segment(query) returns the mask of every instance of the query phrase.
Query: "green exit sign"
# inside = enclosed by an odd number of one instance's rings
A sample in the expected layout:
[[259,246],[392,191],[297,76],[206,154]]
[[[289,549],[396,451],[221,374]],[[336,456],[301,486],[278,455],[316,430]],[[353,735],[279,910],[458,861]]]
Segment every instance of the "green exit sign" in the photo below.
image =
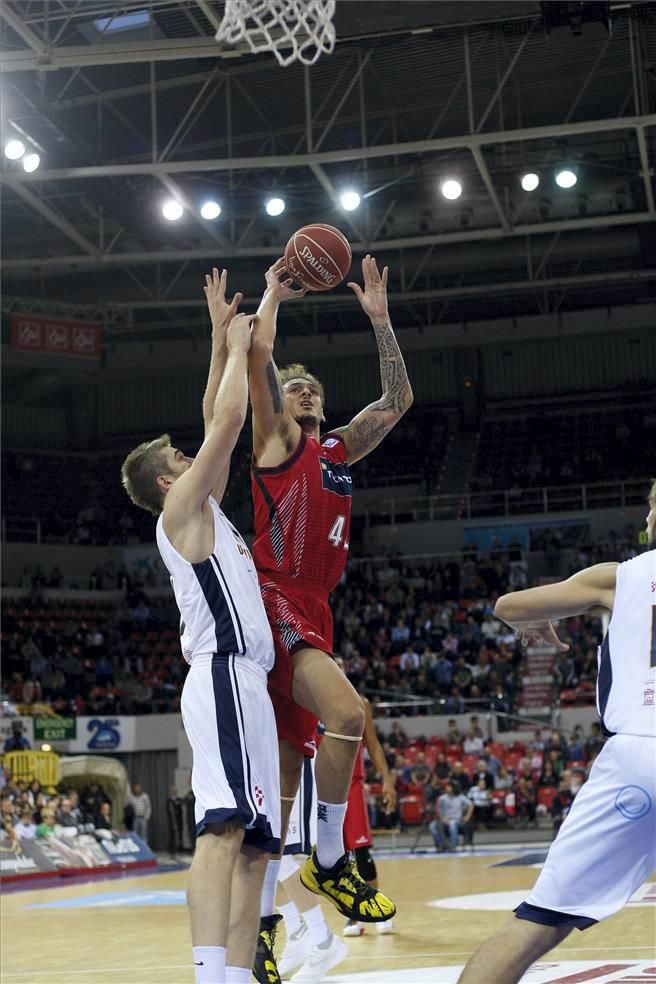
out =
[[76,718],[73,716],[59,717],[55,718],[47,716],[35,716],[33,720],[34,732],[34,736],[35,740],[44,741],[64,741],[75,739],[76,735]]

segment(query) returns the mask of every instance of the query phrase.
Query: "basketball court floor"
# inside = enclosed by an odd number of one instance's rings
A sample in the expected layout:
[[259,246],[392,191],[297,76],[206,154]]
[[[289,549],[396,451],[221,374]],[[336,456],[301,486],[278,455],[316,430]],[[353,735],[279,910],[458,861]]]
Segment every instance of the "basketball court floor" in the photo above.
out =
[[[2,982],[14,984],[193,984],[187,915],[184,903],[185,869],[154,874],[3,894],[1,905],[2,941]],[[545,851],[534,845],[465,855],[377,856],[382,885],[397,902],[399,910],[394,936],[379,936],[370,928],[363,937],[349,940],[350,957],[325,978],[333,984],[452,984],[472,951],[500,926],[533,883]],[[583,933],[577,931],[525,975],[526,984],[567,984],[613,982],[656,984],[656,874],[637,893],[623,912]],[[339,932],[344,922],[331,907],[328,916],[333,931]]]

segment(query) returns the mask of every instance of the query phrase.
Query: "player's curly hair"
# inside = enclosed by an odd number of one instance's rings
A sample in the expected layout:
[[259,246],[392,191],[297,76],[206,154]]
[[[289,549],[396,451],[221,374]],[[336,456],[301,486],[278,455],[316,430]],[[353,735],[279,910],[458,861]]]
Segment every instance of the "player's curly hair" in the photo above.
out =
[[307,369],[303,364],[297,363],[293,363],[279,370],[280,379],[283,386],[290,380],[296,378],[302,378],[319,387],[322,403],[325,403],[325,392],[324,387],[320,380],[310,372]]
[[161,513],[164,496],[157,484],[157,476],[167,469],[165,458],[162,453],[164,449],[171,446],[171,438],[167,433],[149,442],[142,442],[128,454],[121,467],[122,484],[133,503],[157,516]]

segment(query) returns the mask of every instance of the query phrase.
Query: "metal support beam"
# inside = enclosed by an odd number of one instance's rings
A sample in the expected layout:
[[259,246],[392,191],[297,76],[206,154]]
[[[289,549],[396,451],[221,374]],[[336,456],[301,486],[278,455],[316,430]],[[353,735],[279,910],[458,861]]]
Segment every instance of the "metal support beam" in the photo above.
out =
[[221,20],[215,10],[211,6],[208,0],[196,0],[196,4],[202,12],[216,33],[220,25]]
[[[47,46],[30,27],[25,24],[19,16],[9,5],[8,0],[6,0],[0,7],[0,15],[5,21],[28,45],[32,53],[28,52],[24,53],[34,61],[34,54],[40,59],[48,56],[48,50]],[[5,58],[7,53],[3,53],[0,63],[0,71],[3,70],[1,63]]]
[[[277,169],[288,167],[310,167],[314,164],[323,165],[358,160],[411,155],[418,155],[458,149],[469,149],[494,144],[504,144],[595,133],[605,133],[632,130],[638,127],[656,126],[656,113],[640,116],[584,121],[522,129],[413,141],[365,147],[348,147],[332,151],[264,156],[254,156],[166,162],[153,164],[149,162],[76,167],[42,170],[29,174],[17,172],[13,179],[22,183],[140,175],[159,177],[160,174],[197,173],[212,171]],[[7,178],[0,174],[0,183]]]
[[[0,73],[21,71],[56,71],[63,68],[73,69],[94,65],[109,65],[166,61],[208,59],[225,59],[241,57],[238,51],[222,51],[213,37],[206,38],[174,40],[170,39],[112,44],[63,46],[49,49],[42,44],[43,51],[24,50],[4,52],[0,63]],[[10,23],[3,3],[2,16]],[[15,12],[9,11],[10,16],[16,17]],[[25,29],[21,22],[21,29]]]
[[4,175],[4,183],[34,211],[43,217],[52,225],[83,249],[86,255],[85,260],[90,258],[101,262],[101,253],[94,245],[77,231],[74,226],[45,203],[28,188],[15,181],[13,176]]
[[[376,243],[377,251],[386,251],[422,248],[435,244],[439,246],[478,241],[495,241],[508,237],[523,237],[529,235],[540,235],[628,225],[637,225],[654,221],[652,213],[646,212],[622,213],[540,223],[515,225],[508,234],[498,227],[475,230],[463,230],[458,232],[382,240]],[[216,252],[214,248],[198,247],[194,249],[167,250],[105,254],[96,261],[89,256],[76,255],[40,257],[36,256],[3,260],[3,270],[42,270],[44,275],[74,265],[84,268],[133,265],[157,262],[180,262],[184,260],[215,258]],[[222,259],[254,257],[280,257],[284,242],[267,247],[253,247],[239,248],[232,244],[227,244]],[[352,243],[353,253],[366,253],[368,244],[360,241]]]
[[503,89],[526,45],[532,33],[527,32],[515,52],[485,110],[476,128],[476,133],[480,133],[490,113],[494,107]]
[[652,181],[653,169],[650,165],[644,127],[638,126],[636,130],[641,163],[641,175],[644,181],[646,201],[648,210],[652,216],[656,215],[653,186]]
[[[179,142],[179,138],[182,133],[182,140],[186,135],[183,131],[188,121],[194,116],[196,109],[207,90],[216,80],[218,73],[218,69],[215,69],[205,80],[185,112],[165,147],[159,154],[158,159],[160,162],[166,159]],[[214,90],[211,93],[209,99],[217,95],[224,81],[223,76],[217,80]],[[196,113],[196,118],[200,115]]]
[[495,189],[481,149],[476,146],[471,148],[471,151],[480,174],[495,209],[499,217],[503,229],[505,233],[510,233],[512,228]]

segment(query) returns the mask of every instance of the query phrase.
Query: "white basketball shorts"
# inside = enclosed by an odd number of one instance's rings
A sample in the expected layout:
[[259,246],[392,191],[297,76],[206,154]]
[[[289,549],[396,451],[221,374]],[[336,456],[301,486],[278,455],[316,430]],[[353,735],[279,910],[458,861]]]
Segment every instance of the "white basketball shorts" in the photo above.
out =
[[314,774],[315,768],[315,758],[305,758],[299,788],[292,808],[284,851],[285,855],[305,854],[309,856],[317,840],[317,801],[316,786]]
[[656,867],[656,738],[616,734],[608,740],[593,765],[588,779],[579,792],[549,852],[543,869],[526,901],[515,910],[518,917],[547,925],[584,929],[620,910]]
[[245,829],[244,842],[271,852],[279,851],[280,844],[280,800],[278,742],[274,711],[268,694],[266,671],[246,655],[207,654],[194,657],[184,685],[181,702],[183,722],[193,753],[192,788],[196,800],[195,807],[196,831],[200,836],[210,824],[239,820]]

